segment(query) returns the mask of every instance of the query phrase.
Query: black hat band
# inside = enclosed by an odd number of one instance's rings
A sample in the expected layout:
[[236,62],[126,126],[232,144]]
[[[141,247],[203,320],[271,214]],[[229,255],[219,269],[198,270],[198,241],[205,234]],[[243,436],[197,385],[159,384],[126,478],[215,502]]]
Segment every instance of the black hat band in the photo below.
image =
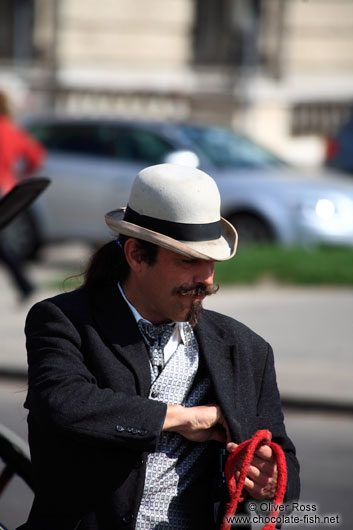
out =
[[129,222],[180,241],[209,241],[219,239],[221,236],[221,220],[215,222],[203,224],[196,224],[180,223],[163,220],[140,214],[127,206],[123,220]]

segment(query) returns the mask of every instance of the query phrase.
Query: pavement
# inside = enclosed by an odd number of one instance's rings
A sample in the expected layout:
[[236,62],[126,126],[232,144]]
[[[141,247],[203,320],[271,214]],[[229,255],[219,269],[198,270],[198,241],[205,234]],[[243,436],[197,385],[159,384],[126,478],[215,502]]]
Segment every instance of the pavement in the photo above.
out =
[[[249,326],[271,343],[274,350],[278,382],[283,402],[293,406],[336,408],[353,412],[353,288],[284,287],[268,283],[264,283],[256,286],[225,287],[207,300],[205,306],[233,317]],[[26,314],[33,303],[64,290],[52,285],[84,267],[91,250],[80,244],[51,246],[46,249],[41,263],[30,266],[28,273],[39,288],[31,298],[21,305],[17,300],[15,291],[5,270],[0,266],[0,334],[2,341],[0,352],[0,375],[26,377],[26,358],[23,328]]]

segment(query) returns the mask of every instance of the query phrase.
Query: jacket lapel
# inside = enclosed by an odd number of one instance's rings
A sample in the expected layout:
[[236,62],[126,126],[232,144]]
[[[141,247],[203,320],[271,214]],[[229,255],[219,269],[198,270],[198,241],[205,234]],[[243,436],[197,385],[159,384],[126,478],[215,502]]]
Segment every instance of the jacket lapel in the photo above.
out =
[[200,353],[204,360],[219,404],[227,421],[232,437],[232,441],[236,442],[242,440],[242,431],[240,423],[238,388],[239,390],[237,365],[238,357],[235,352],[231,349],[236,347],[230,344],[223,329],[215,328],[210,317],[203,311],[198,324],[195,329],[195,334],[199,344]]
[[94,317],[102,334],[106,339],[108,344],[111,344],[117,356],[127,364],[135,374],[137,391],[141,395],[147,397],[149,393],[151,378],[148,354],[145,344],[137,326],[136,321],[130,309],[121,295],[118,287],[110,289],[102,289],[101,291],[88,294],[93,308]]

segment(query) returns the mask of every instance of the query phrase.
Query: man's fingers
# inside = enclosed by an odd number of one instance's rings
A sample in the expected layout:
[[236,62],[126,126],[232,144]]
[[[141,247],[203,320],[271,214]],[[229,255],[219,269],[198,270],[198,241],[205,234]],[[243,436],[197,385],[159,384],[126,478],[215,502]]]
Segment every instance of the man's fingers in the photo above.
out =
[[192,407],[186,407],[169,405],[167,408],[167,414],[168,422],[165,420],[164,430],[175,431],[187,439],[197,442],[212,440],[218,441],[222,443],[227,443],[230,439],[230,434],[228,426],[223,414],[219,406],[211,404]]
[[256,456],[255,455],[252,461],[252,466],[254,466],[258,469],[263,473],[267,475],[272,476],[275,468],[276,468],[276,465],[274,461],[267,461],[263,459]]
[[244,488],[254,499],[259,500],[266,498],[271,500],[274,496],[276,487],[276,483],[272,480],[268,481],[268,483],[264,485],[253,480],[246,476],[244,483]]
[[218,424],[221,424],[225,421],[221,410],[219,406],[211,404],[212,405],[205,405],[193,407],[189,407],[190,414],[194,415],[193,416],[193,422],[196,428],[205,429],[211,428]]
[[[244,482],[244,487],[246,490],[253,498],[258,500],[266,498],[271,499],[273,498],[276,490],[277,480],[277,465],[275,462],[273,455],[272,450],[268,445],[265,445],[256,450],[251,464],[247,470],[247,475]],[[239,458],[236,464],[235,477],[238,481],[240,477],[240,471],[242,463],[242,458]],[[236,448],[237,444],[231,442],[226,445],[228,451],[230,452]]]
[[255,452],[255,456],[256,455],[260,458],[261,458],[265,460],[272,460],[273,458],[273,453],[271,447],[270,447],[267,445],[262,445],[262,446],[258,448]]
[[[256,450],[254,454],[258,456],[259,458],[264,460],[267,461],[274,461],[272,449],[267,445],[264,445],[262,446]],[[232,443],[227,444],[227,450],[230,452],[238,446],[238,444],[236,444],[232,442]]]
[[211,439],[216,441],[225,442],[230,441],[231,437],[228,425],[225,419],[221,409],[218,405],[211,405],[211,407],[215,407],[217,416],[215,424],[212,429]]
[[237,444],[233,442],[229,442],[228,444],[227,442],[226,448],[228,452],[231,452],[238,447],[238,444]]
[[[273,473],[277,471],[277,466],[275,462],[269,462],[255,456],[254,457],[250,467],[256,468],[259,472],[254,472],[258,474],[262,473],[267,476],[272,477]],[[239,470],[241,466],[241,461],[237,462],[237,470]]]
[[263,488],[252,480],[247,477],[244,483],[244,487],[249,494],[255,499],[261,499],[263,496]]
[[[251,479],[256,483],[262,487],[264,487],[268,485],[272,475],[268,475],[262,472],[256,467],[254,466],[250,466],[248,470],[247,477]],[[235,478],[238,480],[240,476],[240,472],[238,470],[235,474]]]

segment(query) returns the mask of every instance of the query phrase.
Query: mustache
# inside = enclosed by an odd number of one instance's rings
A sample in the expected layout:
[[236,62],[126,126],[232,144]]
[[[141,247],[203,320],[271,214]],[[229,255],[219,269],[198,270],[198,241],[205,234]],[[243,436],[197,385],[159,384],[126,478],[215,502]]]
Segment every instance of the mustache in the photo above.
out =
[[206,285],[199,283],[194,285],[188,286],[183,285],[174,289],[173,294],[184,296],[200,296],[202,295],[209,296],[216,293],[219,289],[219,285]]

